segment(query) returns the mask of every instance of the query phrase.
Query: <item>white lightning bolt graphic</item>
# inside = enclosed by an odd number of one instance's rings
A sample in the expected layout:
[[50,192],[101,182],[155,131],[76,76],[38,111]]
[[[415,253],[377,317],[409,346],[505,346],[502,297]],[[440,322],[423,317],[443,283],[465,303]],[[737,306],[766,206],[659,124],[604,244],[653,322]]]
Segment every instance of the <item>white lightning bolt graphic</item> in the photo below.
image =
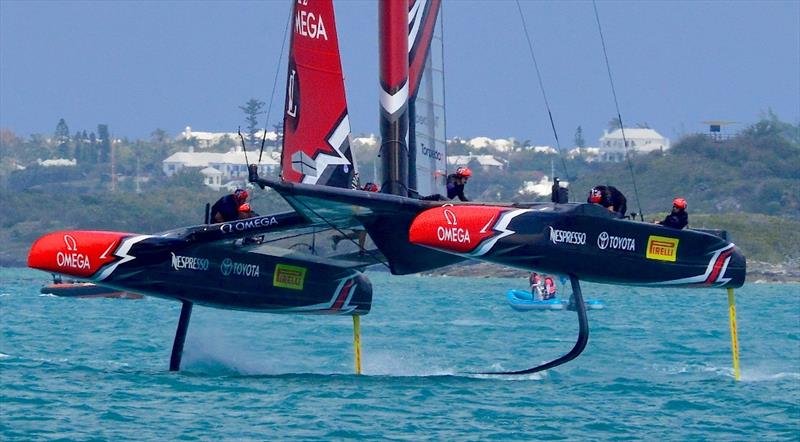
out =
[[524,213],[533,211],[529,209],[519,209],[503,214],[493,229],[502,232],[484,243],[474,251],[466,255],[469,256],[481,256],[488,252],[499,240],[517,232],[509,230],[507,228],[512,219]]
[[152,237],[151,235],[141,235],[129,238],[123,241],[120,247],[114,253],[114,255],[122,259],[105,268],[101,273],[92,279],[97,281],[101,281],[107,278],[119,265],[133,260],[136,256],[128,255],[128,253],[133,245],[145,239]]

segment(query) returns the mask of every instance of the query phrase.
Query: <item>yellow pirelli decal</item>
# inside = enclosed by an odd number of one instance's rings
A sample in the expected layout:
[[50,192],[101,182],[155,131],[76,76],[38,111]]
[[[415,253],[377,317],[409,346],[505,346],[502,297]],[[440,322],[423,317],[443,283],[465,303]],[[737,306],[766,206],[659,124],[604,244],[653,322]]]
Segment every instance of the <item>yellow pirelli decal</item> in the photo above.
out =
[[307,268],[283,264],[277,264],[274,273],[273,282],[273,286],[297,290],[303,290],[305,277],[307,270]]
[[646,254],[647,259],[676,262],[679,239],[651,235],[648,239]]

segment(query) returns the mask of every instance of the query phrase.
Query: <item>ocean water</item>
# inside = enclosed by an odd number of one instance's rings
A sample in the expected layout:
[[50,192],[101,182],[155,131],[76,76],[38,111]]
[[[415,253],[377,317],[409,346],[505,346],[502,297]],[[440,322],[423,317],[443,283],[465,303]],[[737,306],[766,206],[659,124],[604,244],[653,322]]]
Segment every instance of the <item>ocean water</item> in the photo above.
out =
[[186,344],[183,372],[168,372],[168,360],[180,306],[177,302],[147,298],[140,300],[60,298],[38,294],[49,275],[26,269],[0,269],[0,440],[287,440],[532,440],[536,439],[799,440],[800,428],[800,285],[749,284],[736,292],[743,381],[733,382],[726,293],[722,290],[645,289],[583,284],[585,297],[605,300],[606,310],[589,312],[591,333],[587,349],[577,360],[549,371],[525,376],[501,377],[469,374],[476,371],[526,368],[556,357],[572,348],[578,327],[574,312],[515,312],[505,303],[505,290],[527,285],[523,279],[400,277],[370,272],[375,292],[373,311],[361,319],[363,376],[353,375],[352,322],[350,317],[302,317],[226,311],[195,307]]

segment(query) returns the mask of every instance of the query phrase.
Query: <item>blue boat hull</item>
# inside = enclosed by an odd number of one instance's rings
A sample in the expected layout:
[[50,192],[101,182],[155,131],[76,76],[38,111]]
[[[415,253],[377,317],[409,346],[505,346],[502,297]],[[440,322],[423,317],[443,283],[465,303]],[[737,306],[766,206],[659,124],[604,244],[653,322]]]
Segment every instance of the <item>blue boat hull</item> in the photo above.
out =
[[[569,302],[558,298],[546,300],[534,300],[530,291],[512,289],[507,292],[507,299],[510,306],[515,310],[519,311],[542,310],[565,310]],[[599,300],[585,300],[587,310],[599,310],[604,308],[603,302]]]

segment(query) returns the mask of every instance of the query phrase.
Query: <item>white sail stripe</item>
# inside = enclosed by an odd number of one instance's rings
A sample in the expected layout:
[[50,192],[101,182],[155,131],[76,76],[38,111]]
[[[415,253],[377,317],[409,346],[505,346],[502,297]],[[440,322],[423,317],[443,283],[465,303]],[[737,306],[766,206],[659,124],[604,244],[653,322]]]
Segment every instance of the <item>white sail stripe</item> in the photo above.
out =
[[327,141],[336,152],[337,156],[321,153],[319,153],[315,159],[316,171],[316,176],[304,175],[302,182],[306,184],[316,184],[319,179],[325,172],[328,166],[345,165],[349,165],[350,163],[340,149],[342,145],[347,139],[350,133],[349,115],[345,115]]
[[390,116],[404,107],[407,103],[409,90],[408,89],[408,82],[407,79],[402,88],[393,95],[391,95],[381,88],[380,95],[380,100],[381,106]]
[[107,278],[119,265],[135,259],[135,256],[127,255],[133,245],[145,239],[152,237],[152,235],[140,235],[124,240],[119,249],[114,252],[114,255],[122,259],[114,263],[105,269],[96,277],[92,278],[94,280],[101,281]]
[[338,152],[339,147],[341,146],[349,134],[351,130],[349,120],[349,115],[346,113],[343,119],[331,135],[328,140],[329,144],[335,148]]
[[411,52],[418,35],[421,26],[423,15],[422,11],[424,11],[427,0],[418,0],[409,12],[408,18],[411,25],[408,37],[408,51]]

